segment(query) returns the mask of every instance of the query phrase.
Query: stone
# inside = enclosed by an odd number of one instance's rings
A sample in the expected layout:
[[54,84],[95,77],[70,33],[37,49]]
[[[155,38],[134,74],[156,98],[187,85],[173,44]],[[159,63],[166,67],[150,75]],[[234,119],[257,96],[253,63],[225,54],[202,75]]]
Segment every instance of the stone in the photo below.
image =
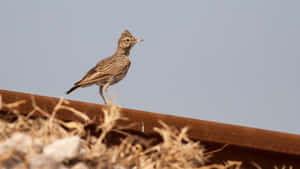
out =
[[30,169],[67,169],[66,167],[59,162],[55,160],[55,159],[50,156],[49,156],[42,154],[34,154],[30,159]]
[[0,154],[3,154],[8,152],[14,150],[14,152],[24,155],[32,148],[33,144],[32,145],[32,140],[31,136],[26,135],[21,133],[14,133],[10,138],[5,141],[1,143],[0,144]]
[[67,160],[79,158],[81,156],[82,148],[83,150],[80,139],[78,136],[74,136],[66,138],[57,140],[51,144],[44,147],[43,154],[44,154],[53,158],[57,161],[61,162]]
[[85,164],[81,162],[77,164],[72,167],[71,169],[87,169],[89,168],[85,165],[87,164]]

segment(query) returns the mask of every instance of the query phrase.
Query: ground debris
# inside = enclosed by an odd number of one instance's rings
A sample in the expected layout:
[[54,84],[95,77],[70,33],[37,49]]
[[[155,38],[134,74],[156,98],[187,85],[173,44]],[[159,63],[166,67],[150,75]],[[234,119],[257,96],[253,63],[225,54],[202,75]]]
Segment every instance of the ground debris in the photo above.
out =
[[[34,111],[42,112],[43,116],[22,115],[16,107],[24,102],[7,104],[2,102],[0,106],[12,110],[6,113],[0,110],[0,168],[7,169],[5,168],[32,169],[134,169],[169,169],[173,168],[196,169],[216,168],[221,169],[229,168],[236,169],[240,168],[242,162],[230,162],[223,164],[205,165],[210,156],[206,155],[204,146],[198,142],[192,141],[187,134],[188,128],[178,129],[173,128],[160,121],[161,127],[153,129],[161,136],[162,141],[154,144],[152,140],[148,140],[140,136],[131,134],[120,130],[117,126],[117,120],[124,119],[120,114],[118,106],[114,105],[109,105],[100,112],[104,112],[103,123],[93,128],[88,126],[88,117],[86,117],[80,112],[70,107],[68,107],[62,97],[51,113],[47,113],[40,108],[33,99],[33,103]],[[65,122],[55,118],[55,115],[60,108],[67,110],[76,112],[77,115],[86,119],[86,123],[76,122]],[[110,141],[108,135],[112,132],[116,132],[122,135],[118,144],[109,145]]]

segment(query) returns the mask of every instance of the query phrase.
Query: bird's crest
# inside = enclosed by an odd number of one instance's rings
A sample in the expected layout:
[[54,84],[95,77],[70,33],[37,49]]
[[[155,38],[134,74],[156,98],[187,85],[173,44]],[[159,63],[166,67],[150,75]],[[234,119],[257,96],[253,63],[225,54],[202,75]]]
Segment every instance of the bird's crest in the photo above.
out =
[[126,37],[133,37],[133,36],[127,29],[122,33],[121,38]]

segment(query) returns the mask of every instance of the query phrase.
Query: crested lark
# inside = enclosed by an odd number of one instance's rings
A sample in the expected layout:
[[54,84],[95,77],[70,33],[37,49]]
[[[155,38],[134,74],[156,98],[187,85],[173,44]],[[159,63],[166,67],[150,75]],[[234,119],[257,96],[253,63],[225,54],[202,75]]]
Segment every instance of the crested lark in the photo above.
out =
[[109,96],[107,91],[108,87],[118,82],[123,79],[126,75],[130,66],[130,57],[129,59],[130,49],[138,42],[142,42],[144,39],[137,39],[131,35],[131,33],[127,30],[125,30],[119,39],[118,43],[118,47],[115,53],[111,56],[104,59],[97,63],[97,65],[88,71],[84,77],[80,81],[76,82],[72,88],[65,93],[69,94],[76,89],[80,87],[85,87],[90,86],[95,84],[99,86],[99,92],[106,105],[107,103],[103,94],[103,89],[108,100],[111,104],[111,100]]

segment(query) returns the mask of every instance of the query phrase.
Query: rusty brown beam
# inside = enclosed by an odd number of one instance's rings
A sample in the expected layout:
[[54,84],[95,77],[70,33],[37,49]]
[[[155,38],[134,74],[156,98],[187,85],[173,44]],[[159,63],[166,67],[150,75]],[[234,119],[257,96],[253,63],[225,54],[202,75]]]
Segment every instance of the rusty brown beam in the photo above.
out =
[[[227,124],[206,121],[174,116],[124,108],[122,108],[121,113],[130,120],[128,122],[135,122],[140,125],[131,129],[137,132],[141,132],[142,125],[144,128],[144,134],[153,135],[153,127],[160,127],[158,121],[161,120],[170,125],[179,128],[187,126],[189,127],[189,134],[193,139],[200,140],[206,143],[211,147],[216,148],[228,143],[230,145],[223,151],[219,152],[216,156],[219,160],[226,159],[249,161],[263,160],[266,165],[271,166],[275,164],[281,164],[299,166],[300,168],[300,135],[278,132]],[[0,94],[5,103],[11,103],[20,100],[26,100],[26,104],[21,105],[19,109],[24,113],[29,113],[32,109],[31,97],[34,96],[37,103],[43,110],[50,112],[58,102],[59,98],[48,97],[4,90],[0,90]],[[70,100],[70,105],[79,111],[83,112],[91,118],[97,118],[101,117],[103,105],[89,103]],[[65,111],[57,113],[58,118],[65,120],[81,120],[71,112]]]

